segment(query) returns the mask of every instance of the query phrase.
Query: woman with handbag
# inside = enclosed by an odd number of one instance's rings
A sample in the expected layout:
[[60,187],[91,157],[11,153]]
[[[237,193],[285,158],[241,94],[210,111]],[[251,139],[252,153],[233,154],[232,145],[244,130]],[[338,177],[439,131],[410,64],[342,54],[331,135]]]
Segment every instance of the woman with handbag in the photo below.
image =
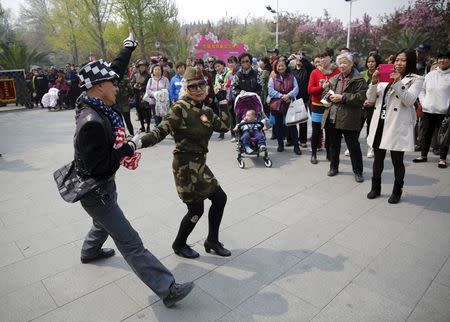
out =
[[416,52],[411,49],[402,49],[395,57],[394,72],[390,74],[391,82],[380,82],[378,70],[374,72],[367,94],[368,101],[375,102],[375,108],[370,127],[370,131],[367,139],[368,145],[374,148],[374,158],[371,190],[367,195],[367,199],[373,199],[381,195],[381,175],[383,171],[386,151],[390,150],[391,159],[394,167],[394,175],[395,179],[393,190],[388,202],[394,204],[399,202],[402,194],[402,188],[404,183],[405,169],[403,161],[405,152],[414,150],[414,126],[417,118],[414,104],[418,97],[423,85],[423,77],[416,74]]
[[[159,65],[154,65],[151,69],[151,77],[147,82],[145,94],[143,99],[149,103],[151,111],[154,115],[155,123],[155,127],[160,123],[162,119],[161,113],[156,113],[156,100],[155,96],[156,92],[164,89],[169,91],[170,84],[169,79],[162,75],[162,67]],[[168,103],[167,106],[168,108]]]
[[[449,114],[450,96],[450,50],[445,53],[439,53],[437,58],[438,68],[429,72],[425,77],[423,87],[419,99],[421,103],[423,112],[422,121],[423,139],[421,149],[421,155],[413,160],[414,163],[426,162],[433,134],[436,128],[440,127],[445,117]],[[448,146],[442,145],[439,147],[440,157],[438,164],[438,168],[447,168],[446,160],[449,148]]]
[[[297,81],[289,69],[285,60],[279,60],[276,65],[275,76],[269,80],[268,87],[268,93],[270,98],[269,106],[271,114],[274,115],[275,123],[273,129],[278,142],[278,146],[277,151],[280,152],[284,151],[284,145],[285,121],[287,111],[291,103],[296,97],[298,93],[298,86]],[[288,126],[287,129],[294,145],[294,153],[298,155],[302,154],[299,145],[298,134],[296,126]]]

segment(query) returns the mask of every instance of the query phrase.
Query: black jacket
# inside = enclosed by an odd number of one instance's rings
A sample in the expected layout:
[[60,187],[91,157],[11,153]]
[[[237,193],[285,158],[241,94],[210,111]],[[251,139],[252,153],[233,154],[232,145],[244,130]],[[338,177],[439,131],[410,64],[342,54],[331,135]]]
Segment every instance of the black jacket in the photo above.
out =
[[299,91],[297,95],[296,99],[302,98],[305,103],[309,102],[308,86],[310,75],[314,67],[307,59],[303,58],[302,61],[303,65],[300,69],[294,68],[293,67],[292,72],[297,81],[299,89]]
[[[78,173],[82,178],[90,177],[102,179],[114,175],[120,165],[119,162],[122,157],[133,155],[133,150],[127,143],[117,150],[113,148],[115,140],[111,123],[108,118],[99,111],[80,96],[77,102],[76,113],[76,129],[74,137],[74,155],[75,165]],[[112,62],[110,67],[122,78],[127,68],[133,49],[128,48],[124,48]]]

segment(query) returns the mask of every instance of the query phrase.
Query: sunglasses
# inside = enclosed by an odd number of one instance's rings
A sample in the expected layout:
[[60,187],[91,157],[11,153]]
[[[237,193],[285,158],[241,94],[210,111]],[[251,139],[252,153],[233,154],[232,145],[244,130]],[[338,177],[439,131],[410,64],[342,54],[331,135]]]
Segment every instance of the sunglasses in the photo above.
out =
[[208,61],[208,63],[214,63],[214,61],[210,60],[212,61]]
[[203,82],[199,82],[194,84],[187,85],[187,89],[190,91],[203,90],[206,88],[207,83],[204,80]]

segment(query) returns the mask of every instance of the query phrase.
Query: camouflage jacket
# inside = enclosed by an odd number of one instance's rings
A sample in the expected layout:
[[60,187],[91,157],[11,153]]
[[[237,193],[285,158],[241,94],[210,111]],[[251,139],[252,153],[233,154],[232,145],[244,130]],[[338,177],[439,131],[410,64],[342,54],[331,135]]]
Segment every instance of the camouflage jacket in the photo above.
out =
[[154,130],[142,137],[142,141],[143,147],[151,146],[163,140],[166,136],[170,134],[174,137],[175,145],[174,154],[181,153],[207,154],[208,150],[208,143],[213,131],[224,133],[229,131],[231,120],[228,108],[221,112],[220,118],[214,113],[212,109],[185,96],[171,106],[163,120]]

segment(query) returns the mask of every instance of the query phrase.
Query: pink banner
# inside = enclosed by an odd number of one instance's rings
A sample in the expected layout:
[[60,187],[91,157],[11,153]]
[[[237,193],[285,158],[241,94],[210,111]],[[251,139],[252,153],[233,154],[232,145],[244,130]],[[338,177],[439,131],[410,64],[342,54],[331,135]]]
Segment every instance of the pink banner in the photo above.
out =
[[218,39],[213,33],[208,33],[204,38],[201,34],[197,34],[193,36],[194,44],[194,48],[193,53],[196,58],[201,58],[205,60],[209,57],[214,57],[218,59],[222,60],[226,62],[227,58],[233,55],[237,57],[242,53],[247,51],[248,47],[244,44],[240,43],[234,45],[229,39]]

